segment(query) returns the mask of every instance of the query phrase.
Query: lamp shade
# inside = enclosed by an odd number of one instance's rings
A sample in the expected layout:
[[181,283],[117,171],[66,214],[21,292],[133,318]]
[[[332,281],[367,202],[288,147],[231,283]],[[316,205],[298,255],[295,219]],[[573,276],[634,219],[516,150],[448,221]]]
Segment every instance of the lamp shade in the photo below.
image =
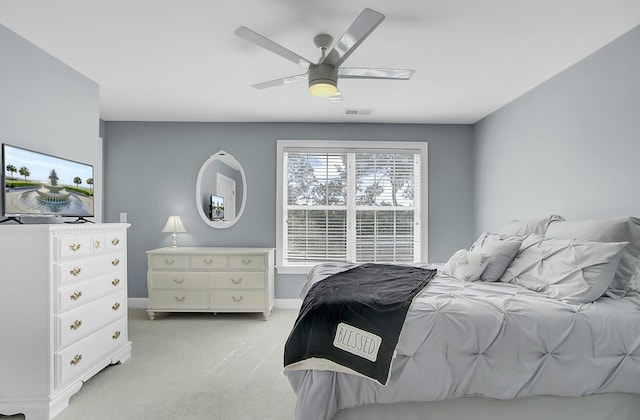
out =
[[169,216],[166,223],[161,232],[166,233],[177,233],[175,232],[182,233],[187,232],[181,220],[180,216]]

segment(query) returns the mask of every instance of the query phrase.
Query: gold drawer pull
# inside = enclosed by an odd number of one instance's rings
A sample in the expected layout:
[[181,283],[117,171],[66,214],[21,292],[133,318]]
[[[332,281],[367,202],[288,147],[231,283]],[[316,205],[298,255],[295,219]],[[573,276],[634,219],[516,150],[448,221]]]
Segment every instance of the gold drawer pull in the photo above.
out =
[[80,320],[76,320],[70,325],[70,329],[72,330],[76,330],[82,325],[82,321]]
[[181,279],[175,278],[174,277],[174,281],[176,284],[180,284],[184,283],[184,278],[179,278]]
[[96,240],[94,244],[95,249],[99,249],[100,247],[100,241]]
[[120,307],[120,303],[116,302],[112,307],[113,312],[114,311],[117,311]]
[[243,301],[243,297],[242,295],[238,297],[237,298],[234,294],[234,296],[232,296],[233,301],[237,303],[239,303]]
[[186,297],[184,294],[182,297],[174,296],[176,300],[176,301],[181,302],[185,300],[186,298]]
[[174,259],[170,259],[166,257],[165,258],[165,264],[169,265],[173,265],[175,261]]
[[120,337],[121,333],[120,331],[116,331],[113,335],[112,338],[113,340],[117,340]]
[[74,252],[78,251],[81,247],[81,244],[77,242],[74,241],[73,243],[69,245],[70,250],[74,251]]
[[115,258],[115,259],[111,261],[113,262],[111,262],[114,267],[119,265],[119,261],[120,263],[119,259]]
[[74,293],[70,295],[70,299],[76,301],[82,296],[82,292],[77,290],[73,292]]
[[250,259],[244,259],[243,257],[242,262],[244,265],[248,265],[251,264],[252,260]]
[[115,238],[111,240],[112,245],[117,246],[119,243],[120,242],[118,238]]
[[211,265],[213,261],[213,259],[211,258],[207,259],[204,259],[204,263],[208,265]]
[[114,286],[116,286],[120,283],[120,279],[116,278],[110,283]]
[[77,277],[81,272],[81,268],[74,266],[72,270],[70,270],[70,274]]
[[70,365],[74,366],[78,364],[82,359],[82,354],[76,354],[70,362]]
[[242,278],[241,277],[237,278],[239,279],[231,278],[231,282],[234,284],[238,285],[239,284],[242,282]]

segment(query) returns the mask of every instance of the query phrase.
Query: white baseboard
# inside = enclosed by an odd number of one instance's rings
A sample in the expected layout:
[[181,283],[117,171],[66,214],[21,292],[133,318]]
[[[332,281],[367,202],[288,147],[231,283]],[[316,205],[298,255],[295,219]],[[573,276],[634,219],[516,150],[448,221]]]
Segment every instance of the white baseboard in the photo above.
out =
[[133,308],[140,308],[145,309],[147,308],[148,298],[128,298],[128,307]]
[[[302,299],[275,299],[275,303],[274,305],[276,309],[294,309],[299,310],[302,303]],[[128,298],[128,306],[131,308],[140,308],[145,309],[147,308],[148,298]]]
[[274,305],[276,309],[294,309],[298,310],[301,308],[302,300],[300,299],[275,299],[275,305]]

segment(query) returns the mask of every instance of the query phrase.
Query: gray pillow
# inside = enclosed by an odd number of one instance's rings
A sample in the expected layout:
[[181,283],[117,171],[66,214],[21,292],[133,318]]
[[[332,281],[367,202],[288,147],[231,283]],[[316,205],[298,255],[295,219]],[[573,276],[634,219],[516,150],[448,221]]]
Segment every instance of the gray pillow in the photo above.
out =
[[640,218],[628,217],[627,218],[603,219],[576,221],[559,221],[550,225],[545,235],[550,238],[582,240],[604,242],[629,242],[623,252],[613,280],[605,295],[615,298],[625,295],[627,286],[633,276],[640,254]]
[[565,300],[575,303],[586,303],[594,301],[603,295],[611,283],[623,250],[628,242],[618,242],[614,243],[547,238],[540,235],[531,235],[522,242],[521,249],[505,272],[500,281],[518,284],[539,293],[558,300]]
[[485,269],[480,276],[480,280],[490,282],[498,281],[508,267],[520,248],[522,241],[514,238],[501,239],[499,235],[483,232],[480,236],[474,243],[471,248],[474,252],[478,252],[490,255],[489,261]]
[[553,222],[565,220],[562,216],[552,214],[549,217],[525,220],[513,220],[504,225],[498,233],[502,236],[517,236],[535,234],[544,235],[547,229]]

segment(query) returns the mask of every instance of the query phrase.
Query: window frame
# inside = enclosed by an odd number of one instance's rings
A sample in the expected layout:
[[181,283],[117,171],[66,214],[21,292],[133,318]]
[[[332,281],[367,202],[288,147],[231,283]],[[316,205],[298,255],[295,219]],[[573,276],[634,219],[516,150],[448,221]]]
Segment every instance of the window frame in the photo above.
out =
[[276,269],[279,274],[307,274],[317,264],[300,265],[286,264],[284,260],[284,229],[286,225],[284,219],[284,197],[287,191],[288,181],[285,171],[284,153],[287,149],[296,148],[319,149],[323,148],[336,150],[355,149],[369,149],[373,151],[382,151],[392,149],[396,150],[419,151],[420,157],[420,223],[418,229],[420,244],[420,259],[424,262],[428,262],[428,143],[424,141],[388,141],[350,140],[346,141],[326,140],[277,140],[276,197]]

